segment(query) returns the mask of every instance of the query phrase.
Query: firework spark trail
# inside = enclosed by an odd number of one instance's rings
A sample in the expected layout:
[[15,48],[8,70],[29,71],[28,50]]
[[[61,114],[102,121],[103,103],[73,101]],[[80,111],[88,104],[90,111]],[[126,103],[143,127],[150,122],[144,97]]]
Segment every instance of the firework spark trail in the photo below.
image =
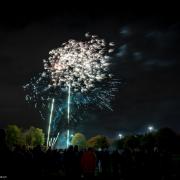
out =
[[[70,113],[70,104],[71,90],[71,86],[69,83],[68,88],[68,103],[67,101],[68,105],[67,110],[67,115],[68,127],[69,128],[70,116],[69,117]],[[69,145],[69,129],[68,129],[67,130],[67,149]]]
[[59,131],[56,137],[55,136],[54,143],[51,145],[54,146],[55,145],[59,136]]
[[51,146],[52,148],[55,141],[55,137],[52,138]]
[[50,147],[51,144],[51,140],[53,139],[49,138],[47,145],[47,147]]
[[69,113],[70,115],[70,104],[71,90],[71,85],[69,85],[68,88],[68,104],[67,113],[68,125],[69,125],[70,118]]
[[53,147],[52,146],[54,140],[53,136],[51,139],[50,137],[49,143],[49,147]]
[[49,144],[49,140],[51,129],[52,115],[54,107],[54,97],[52,100],[51,109],[49,121],[48,131],[47,144],[47,148]]
[[69,137],[70,133],[68,128],[67,132],[67,136],[66,143],[67,149],[69,146]]

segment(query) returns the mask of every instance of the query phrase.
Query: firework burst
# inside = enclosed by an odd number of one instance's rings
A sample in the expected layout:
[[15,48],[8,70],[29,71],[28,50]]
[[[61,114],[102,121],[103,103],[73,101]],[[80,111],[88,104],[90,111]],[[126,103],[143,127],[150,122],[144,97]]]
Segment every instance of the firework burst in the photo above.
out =
[[[54,49],[49,52],[50,56],[48,60],[44,60],[44,69],[50,74],[51,80],[51,84],[49,84],[49,87],[53,86],[54,87],[68,88],[70,84],[72,92],[82,92],[80,93],[86,92],[91,89],[95,88],[95,82],[99,82],[112,76],[112,75],[108,73],[109,62],[110,58],[107,54],[113,51],[113,49],[106,49],[106,44],[103,39],[99,39],[94,35],[90,36],[87,32],[86,37],[90,37],[88,41],[80,41],[70,40],[66,43],[63,43],[62,47]],[[109,43],[109,46],[113,46],[113,43]],[[45,71],[44,74],[45,76]]]
[[[111,59],[109,54],[113,52],[114,42],[106,43],[104,39],[100,39],[95,35],[90,35],[89,33],[85,33],[85,41],[81,41],[71,40],[65,43],[63,43],[61,47],[54,49],[49,52],[49,57],[47,60],[43,60],[44,68],[44,72],[40,73],[38,77],[33,77],[30,82],[23,87],[27,91],[26,100],[29,102],[34,102],[35,105],[39,110],[43,119],[47,119],[48,114],[47,107],[51,109],[52,105],[48,104],[55,98],[55,103],[53,101],[54,111],[54,115],[51,127],[56,130],[57,125],[63,117],[67,112],[68,124],[70,119],[75,123],[82,119],[82,116],[77,115],[78,110],[81,110],[91,105],[96,106],[102,109],[107,108],[112,110],[110,103],[115,91],[117,91],[117,85],[120,82],[113,78],[113,76],[110,72],[109,68]],[[70,114],[70,103],[73,110]],[[68,92],[68,103],[66,100]],[[52,112],[50,118],[52,120]],[[68,112],[65,111],[66,108]],[[48,132],[50,133],[50,129]]]

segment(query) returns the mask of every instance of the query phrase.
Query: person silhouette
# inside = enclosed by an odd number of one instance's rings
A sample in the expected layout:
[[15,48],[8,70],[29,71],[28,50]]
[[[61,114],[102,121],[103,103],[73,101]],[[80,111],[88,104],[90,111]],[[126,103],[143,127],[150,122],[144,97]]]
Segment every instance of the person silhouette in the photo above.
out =
[[86,179],[92,179],[94,177],[96,166],[96,156],[92,148],[88,148],[88,150],[83,153],[81,160],[81,166],[83,174]]

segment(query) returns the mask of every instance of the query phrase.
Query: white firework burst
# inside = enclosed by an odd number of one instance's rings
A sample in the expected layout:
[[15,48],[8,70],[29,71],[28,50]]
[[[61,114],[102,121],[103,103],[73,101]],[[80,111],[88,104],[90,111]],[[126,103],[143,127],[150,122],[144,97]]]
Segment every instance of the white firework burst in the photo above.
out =
[[95,35],[91,35],[87,32],[84,36],[88,39],[85,41],[77,41],[72,39],[65,43],[64,42],[60,48],[54,49],[49,52],[50,55],[48,59],[43,61],[44,65],[45,72],[41,74],[44,76],[50,73],[51,78],[51,82],[48,87],[56,87],[67,88],[70,84],[72,91],[77,92],[87,92],[89,89],[94,88],[96,82],[99,82],[103,80],[111,77],[112,75],[108,73],[108,68],[110,64],[109,62],[110,58],[108,54],[113,52],[112,46],[115,44],[112,42],[107,45],[104,39],[100,39]]

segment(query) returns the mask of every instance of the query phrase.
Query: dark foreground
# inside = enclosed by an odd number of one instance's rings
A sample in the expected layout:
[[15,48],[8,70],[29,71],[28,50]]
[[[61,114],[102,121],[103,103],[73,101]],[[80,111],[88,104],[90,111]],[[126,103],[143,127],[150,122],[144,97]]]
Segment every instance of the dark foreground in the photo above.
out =
[[33,149],[26,149],[17,147],[12,151],[2,147],[0,156],[1,160],[1,165],[0,176],[9,178],[10,177],[21,177],[25,178],[46,177],[72,177],[73,179],[80,178],[104,177],[105,178],[113,177],[117,177],[121,180],[144,179],[148,179],[155,180],[153,179],[163,180],[180,179],[180,160],[178,156],[167,152],[161,152],[156,149],[134,149],[132,150],[124,149],[117,151],[110,151],[106,150],[100,151],[93,151],[92,149],[81,151],[79,151],[77,146],[73,148],[72,146],[67,150],[43,150],[40,146]]

